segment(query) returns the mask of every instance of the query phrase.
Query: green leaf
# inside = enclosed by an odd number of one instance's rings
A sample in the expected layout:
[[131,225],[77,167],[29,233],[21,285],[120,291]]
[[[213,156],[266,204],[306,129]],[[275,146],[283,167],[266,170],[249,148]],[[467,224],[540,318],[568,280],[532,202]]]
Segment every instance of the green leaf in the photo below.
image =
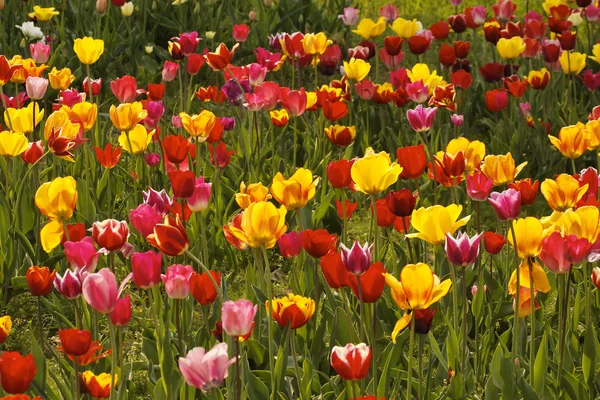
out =
[[390,381],[389,377],[389,373],[392,367],[396,365],[402,354],[403,342],[402,344],[396,343],[397,344],[389,343],[392,348],[388,355],[386,362],[379,379],[377,390],[377,398],[380,398],[386,396],[389,386]]
[[321,204],[319,206],[314,213],[312,217],[313,226],[317,226],[321,220],[325,217],[327,211],[335,194],[335,190],[331,190],[323,200]]
[[538,396],[538,397],[542,397],[543,395],[545,383],[545,378],[547,373],[548,363],[547,355],[548,355],[547,343],[547,339],[546,332],[544,332],[536,357],[534,367],[535,380],[534,383],[534,389]]
[[487,379],[487,380],[485,388],[485,399],[488,400],[499,400],[500,398],[500,393],[498,387],[495,385],[493,380],[491,376]]
[[444,357],[443,355],[432,331],[431,330],[428,334],[430,346],[431,346],[431,350],[436,356],[438,360],[444,369],[444,370],[448,371],[448,363]]
[[[276,387],[271,389],[271,393],[276,393],[279,389],[283,383],[286,373],[288,362],[288,348],[289,350],[288,342],[290,331],[289,324],[285,329],[281,337],[282,337],[281,344],[278,351],[277,358],[274,368],[274,371],[270,372],[275,374],[274,380]],[[263,398],[266,399],[267,397]]]
[[358,335],[357,334],[351,319],[348,315],[342,308],[338,307],[337,309],[332,331],[332,346],[335,344],[341,345],[343,346],[349,343],[357,343],[358,339]]
[[[46,389],[47,374],[46,371],[46,360],[42,349],[38,342],[35,334],[32,329],[31,336],[31,353],[35,359],[36,371],[35,381],[41,388]],[[34,331],[37,332],[37,329]]]
[[246,385],[247,399],[269,399],[269,391],[265,383],[255,376],[251,370],[247,360],[244,364],[244,376]]
[[595,365],[596,357],[595,359],[596,347],[596,336],[594,326],[590,323],[585,332],[583,351],[582,366],[585,382],[589,385],[591,385],[595,374]]

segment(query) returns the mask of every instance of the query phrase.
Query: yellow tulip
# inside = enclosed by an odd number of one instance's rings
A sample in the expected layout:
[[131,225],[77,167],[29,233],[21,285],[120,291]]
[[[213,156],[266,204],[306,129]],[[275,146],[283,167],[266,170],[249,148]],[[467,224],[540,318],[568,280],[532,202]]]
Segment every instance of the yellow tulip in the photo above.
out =
[[310,92],[306,92],[306,96],[307,100],[306,108],[307,110],[314,106],[317,102],[318,98],[317,97],[317,93],[313,91],[308,91]]
[[35,204],[43,214],[52,219],[67,219],[71,217],[77,202],[78,195],[75,178],[68,176],[66,177],[59,177],[50,182],[46,182],[39,187],[35,195]]
[[81,128],[78,123],[73,123],[68,112],[67,111],[68,107],[64,106],[62,108],[52,113],[47,119],[44,128],[44,139],[47,141],[54,131],[61,130],[60,136],[69,138],[70,139],[74,139],[78,134]]
[[544,0],[543,4],[542,5],[543,8],[546,13],[547,14],[551,15],[551,9],[562,5],[567,5],[569,1],[565,0]]
[[7,315],[0,318],[0,330],[2,333],[1,332],[0,336],[4,337],[4,340],[9,335],[12,328],[12,322],[11,317]]
[[72,120],[82,126],[84,132],[88,132],[93,128],[95,124],[97,119],[98,111],[97,105],[89,102],[81,102],[76,104],[71,108],[64,106],[62,107],[69,115]]
[[[544,236],[544,228],[541,221],[539,219],[532,217],[528,217],[526,218],[521,218],[513,221],[513,226],[516,239],[516,245],[519,257],[523,259],[536,256],[541,252]],[[514,247],[512,232],[507,235],[508,242]]]
[[438,245],[444,243],[446,233],[453,235],[457,229],[467,224],[471,216],[458,219],[462,209],[461,205],[452,204],[445,207],[440,205],[431,206],[426,208],[422,207],[412,212],[411,221],[412,225],[417,232],[405,236],[411,238],[418,238],[434,245]]
[[570,75],[577,75],[585,68],[586,64],[586,59],[587,55],[577,52],[573,52],[565,51],[560,55],[559,61],[564,73]]
[[[531,290],[532,286],[530,277],[533,278],[533,291],[538,292],[547,293],[551,291],[551,287],[546,274],[541,265],[534,258],[530,258],[523,260],[519,267],[520,281],[520,286]],[[509,294],[516,295],[517,285],[517,279],[516,270],[514,270],[511,275],[508,288]],[[530,275],[530,267],[531,269],[531,276]]]
[[254,248],[259,248],[263,246],[268,249],[274,247],[278,239],[286,232],[287,228],[285,221],[286,209],[283,205],[278,208],[270,202],[264,201],[261,201],[250,204],[243,213],[241,223],[241,228],[230,226],[231,233],[242,242]]
[[526,49],[526,45],[521,37],[515,36],[509,39],[502,38],[497,42],[496,47],[499,54],[503,59],[509,60],[513,60],[520,56],[522,52]]
[[63,68],[59,70],[54,66],[51,71],[48,75],[48,77],[50,84],[53,89],[58,91],[62,90],[66,90],[75,79],[75,77],[72,72],[69,68]]
[[269,300],[267,300],[265,304],[267,312],[271,312],[273,318],[282,329],[289,325],[291,329],[297,329],[303,326],[308,322],[315,312],[315,301],[310,298],[292,294],[290,294],[285,297],[279,298],[274,298],[271,302],[271,310],[269,310]]
[[575,210],[568,210],[562,214],[560,218],[556,220],[555,225],[564,236],[574,235],[578,238],[586,238],[590,243],[594,243],[597,239],[600,232],[600,210],[594,206],[584,206],[578,208]]
[[40,77],[43,71],[49,67],[44,64],[37,66],[34,60],[30,58],[25,58],[25,59],[18,55],[15,55],[10,61],[9,63],[11,67],[13,66],[20,65],[22,68],[16,71],[11,77],[10,81],[14,83],[25,83],[28,76]]
[[402,167],[395,162],[391,162],[389,154],[385,152],[376,153],[369,147],[366,151],[364,156],[353,163],[351,170],[351,176],[356,185],[356,190],[368,194],[377,194],[382,192],[397,181],[399,175],[402,171]]
[[466,137],[459,137],[461,138],[454,139],[449,142],[446,148],[446,153],[453,156],[462,151],[466,160],[466,167],[465,172],[469,174],[479,167],[486,154],[485,144],[477,140],[471,142]]
[[533,293],[533,300],[531,297],[532,291],[529,289],[522,286],[521,285],[519,299],[519,305],[516,304],[516,296],[513,296],[513,312],[518,306],[518,318],[525,318],[531,314],[531,301],[534,301],[534,309],[536,310],[540,308],[539,303],[535,300],[536,294],[535,290]]
[[559,131],[558,138],[550,135],[548,136],[551,143],[566,157],[572,159],[576,159],[586,152],[591,145],[592,141],[592,134],[586,129],[586,125],[580,122],[574,125],[564,127]]
[[44,8],[37,6],[37,5],[33,7],[33,12],[29,13],[28,16],[33,19],[34,18],[38,20],[36,21],[45,22],[51,20],[55,15],[59,15],[59,14],[58,10],[57,12],[54,7]]
[[541,192],[552,209],[556,211],[565,211],[568,209],[573,208],[586,192],[589,185],[587,184],[580,187],[578,180],[567,174],[560,174],[555,180],[551,179],[546,179],[541,185]]
[[316,190],[316,186],[321,178],[313,179],[313,175],[311,171],[300,167],[289,179],[285,179],[282,173],[278,173],[273,179],[271,187],[271,194],[278,202],[285,206],[287,210],[293,210],[304,207],[314,197]]
[[82,64],[89,65],[94,64],[104,52],[104,41],[100,39],[96,39],[89,37],[86,37],[75,39],[74,46],[74,51]]
[[390,288],[390,292],[395,303],[406,312],[397,322],[391,335],[394,343],[398,334],[411,322],[413,310],[419,310],[426,309],[446,295],[450,289],[452,283],[450,279],[447,279],[442,282],[432,271],[429,266],[423,263],[409,264],[404,267],[401,272],[399,281],[392,275],[388,273],[384,274],[386,283]]
[[215,114],[207,110],[203,110],[198,114],[191,116],[184,112],[179,113],[183,127],[189,135],[194,137],[201,142],[204,142],[208,137],[215,124],[216,118]]
[[265,201],[270,199],[269,188],[265,187],[262,183],[258,183],[250,184],[246,186],[244,182],[241,182],[240,187],[240,193],[235,193],[235,199],[238,205],[244,210],[248,208],[250,204],[260,201]]
[[600,63],[600,44],[598,43],[594,45],[592,51],[593,55],[589,57],[591,59],[597,62],[598,63]]
[[588,150],[594,150],[600,147],[600,120],[592,120],[585,123],[585,128],[590,134],[590,142],[588,146]]
[[111,121],[116,128],[121,131],[128,131],[132,129],[145,118],[147,117],[147,111],[143,109],[142,103],[137,101],[132,103],[124,103],[117,106],[111,105],[109,112]]
[[307,54],[316,55],[322,55],[326,51],[327,47],[333,43],[332,40],[328,40],[326,35],[322,32],[315,34],[308,33],[303,37],[302,43],[304,50]]
[[413,66],[413,68],[407,71],[407,75],[412,83],[419,81],[421,81],[428,86],[429,90],[429,94],[432,94],[435,87],[441,85],[445,84],[442,77],[437,75],[437,70],[430,71],[428,65],[423,63],[418,63]]
[[380,17],[377,22],[374,21],[369,18],[363,18],[359,23],[356,29],[352,31],[367,40],[370,40],[379,36],[385,31],[386,25],[386,21],[384,17]]
[[484,158],[484,162],[481,168],[482,172],[489,178],[493,180],[493,186],[500,186],[512,183],[521,170],[527,165],[527,161],[515,167],[515,162],[510,152],[505,155],[489,155]]
[[9,108],[4,112],[4,120],[7,126],[11,128],[13,132],[25,134],[33,132],[34,128],[34,107],[35,109],[35,126],[37,126],[44,117],[44,110],[40,108],[38,104],[32,101],[28,106],[19,109]]
[[146,151],[147,147],[152,140],[155,130],[147,131],[143,125],[138,124],[132,129],[128,131],[122,131],[120,137],[119,135],[118,141],[123,150],[133,154],[138,154],[142,153]]
[[0,134],[0,156],[15,157],[22,153],[27,149],[28,145],[28,140],[26,136],[22,134],[18,133],[14,133],[9,131],[2,131]]
[[343,65],[345,74],[348,79],[354,81],[359,82],[366,78],[371,68],[371,66],[367,61],[360,59],[351,58],[349,62],[344,61]]
[[419,24],[416,19],[410,20],[406,20],[402,18],[397,18],[391,25],[392,30],[399,36],[403,38],[408,39],[416,35],[420,28],[421,28]]
[[40,232],[40,239],[43,249],[48,253],[58,246],[59,246],[62,241],[65,231],[62,221],[55,219],[51,219],[47,224],[43,226]]

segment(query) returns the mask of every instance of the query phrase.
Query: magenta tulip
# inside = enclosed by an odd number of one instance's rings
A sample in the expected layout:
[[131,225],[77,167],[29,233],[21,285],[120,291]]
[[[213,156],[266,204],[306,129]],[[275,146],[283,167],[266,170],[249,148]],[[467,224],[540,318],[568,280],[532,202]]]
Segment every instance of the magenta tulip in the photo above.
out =
[[207,352],[201,347],[197,347],[189,351],[185,357],[180,357],[178,361],[180,371],[188,385],[198,388],[203,392],[207,392],[214,388],[221,386],[228,375],[228,368],[235,363],[236,358],[229,359],[228,354],[228,347],[226,343],[221,343],[214,346],[211,350]]
[[90,273],[94,272],[96,268],[99,256],[102,254],[106,255],[109,252],[102,248],[98,250],[96,250],[92,237],[88,236],[77,242],[66,241],[64,244],[64,253],[72,269],[76,270],[78,269]]
[[414,110],[407,110],[407,115],[408,121],[412,128],[418,133],[427,132],[432,126],[434,117],[437,111],[437,107],[432,107],[426,108],[419,104]]
[[479,171],[475,171],[473,174],[467,175],[466,179],[467,189],[467,193],[470,198],[475,201],[481,202],[485,201],[488,197],[492,188],[493,184],[493,180],[489,178]]
[[168,267],[166,275],[160,276],[165,284],[165,287],[168,297],[174,299],[184,299],[189,295],[190,287],[189,283],[191,275],[194,271],[192,267],[188,265],[175,264]]
[[132,268],[132,278],[134,283],[141,289],[149,289],[161,282],[162,255],[160,253],[156,253],[152,251],[148,251],[143,253],[139,252],[134,254],[131,258]]
[[343,264],[349,272],[355,275],[360,275],[366,272],[371,265],[372,259],[371,250],[372,252],[373,245],[369,246],[367,242],[362,248],[359,242],[356,240],[351,249],[347,248],[344,244],[339,245]]
[[116,305],[114,309],[110,314],[110,319],[113,325],[118,326],[124,326],[128,324],[131,319],[132,315],[132,311],[131,304],[130,295],[128,295],[123,298],[119,298],[116,302]]
[[448,233],[446,233],[445,249],[448,260],[453,264],[459,266],[466,266],[474,264],[479,254],[480,246],[480,241],[483,234],[482,232],[470,238],[466,232],[458,233],[456,239]]
[[521,193],[511,188],[510,188],[500,193],[498,192],[492,192],[488,200],[492,205],[497,215],[500,220],[509,220],[516,219],[519,215],[521,211]]
[[240,337],[248,335],[252,331],[255,315],[258,309],[258,305],[254,305],[250,300],[239,300],[237,301],[226,301],[222,306],[221,314],[223,330],[229,335],[233,337]]
[[81,271],[77,269],[75,273],[68,268],[62,277],[57,273],[54,280],[54,286],[56,290],[60,293],[66,298],[70,299],[74,299],[78,297],[82,294],[82,286],[79,272]]

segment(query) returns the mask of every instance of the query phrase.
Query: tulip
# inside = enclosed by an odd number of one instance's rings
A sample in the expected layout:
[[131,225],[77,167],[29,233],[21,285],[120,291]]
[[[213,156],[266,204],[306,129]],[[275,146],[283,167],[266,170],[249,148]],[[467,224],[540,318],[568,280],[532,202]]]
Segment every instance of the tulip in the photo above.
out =
[[577,75],[585,68],[586,64],[586,59],[587,55],[577,52],[573,52],[565,51],[560,55],[559,61],[564,73],[570,75]]
[[394,20],[394,21],[391,27],[394,32],[399,36],[403,38],[408,39],[416,35],[420,27],[416,20],[406,20],[402,18],[398,18]]
[[406,86],[406,90],[408,95],[411,100],[417,103],[423,103],[428,100],[429,89],[428,85],[424,85],[422,81],[416,81],[418,82],[411,83]]
[[130,220],[135,229],[145,238],[149,235],[152,234],[156,225],[161,223],[163,219],[161,214],[158,210],[156,206],[151,206],[147,204],[140,204],[136,209],[130,210]]
[[494,186],[502,186],[511,183],[522,169],[527,165],[527,161],[515,167],[515,162],[510,152],[505,155],[489,155],[485,157],[481,170],[487,177],[492,179]]
[[337,235],[331,234],[326,229],[318,229],[316,230],[308,229],[303,232],[302,239],[302,248],[313,257],[318,258],[323,257],[333,249],[335,248],[335,244],[337,241]]
[[343,347],[335,346],[332,348],[331,359],[331,365],[341,378],[348,381],[361,380],[365,378],[369,372],[372,355],[372,349],[364,343],[356,345],[350,343]]
[[354,161],[340,160],[338,161],[330,162],[327,169],[327,174],[328,180],[333,187],[339,189],[349,187],[352,183],[351,172],[351,168]]
[[276,110],[270,111],[270,115],[271,121],[274,125],[280,128],[282,128],[287,125],[287,123],[289,120],[289,113],[284,109],[280,110]]
[[354,81],[359,82],[365,79],[369,72],[371,67],[369,63],[361,59],[351,58],[349,62],[344,61],[343,65],[344,71],[345,76],[350,80]]
[[67,355],[72,356],[79,356],[87,353],[92,343],[92,333],[88,330],[80,330],[76,328],[70,329],[60,329],[58,333],[60,338],[61,346],[60,350]]
[[425,170],[427,161],[424,146],[421,144],[416,146],[408,146],[396,149],[396,154],[398,159],[398,163],[402,169],[400,176],[403,179],[419,179]]
[[[386,271],[381,262],[376,262],[369,267],[366,272],[361,275],[356,275],[349,272],[347,276],[348,284],[356,298],[363,303],[371,304],[377,302],[382,296],[385,285],[385,280],[384,276]],[[358,281],[360,278],[360,283],[361,291],[358,290]]]
[[47,296],[52,291],[53,283],[56,274],[55,270],[51,272],[48,267],[30,266],[27,271],[26,276],[27,284],[32,295],[35,296]]
[[160,223],[155,225],[152,233],[146,237],[146,240],[153,246],[166,255],[173,256],[178,256],[183,254],[187,249],[189,245],[189,240],[185,228],[182,224],[178,215],[174,218],[168,215],[166,215],[162,224]]
[[551,135],[547,136],[554,147],[555,146],[565,157],[572,159],[576,159],[585,153],[592,143],[593,139],[591,132],[585,127],[587,126],[580,122],[575,125],[566,126],[560,129],[558,136],[558,138]]
[[145,152],[153,137],[155,132],[155,130],[149,131],[142,125],[136,125],[129,131],[122,131],[120,137],[119,135],[118,141],[122,149],[132,154],[139,154]]
[[430,130],[437,110],[437,107],[426,108],[419,104],[414,110],[407,110],[407,115],[408,121],[411,126],[415,132],[420,133],[425,132]]
[[328,40],[324,32],[320,32],[316,34],[309,33],[304,35],[302,42],[303,47],[306,54],[315,55],[321,55],[326,52],[327,47],[333,43],[332,40]]
[[187,199],[193,195],[195,187],[195,175],[193,171],[174,170],[168,173],[169,179],[170,179],[174,197],[182,199]]
[[446,207],[436,205],[426,208],[421,208],[413,211],[411,218],[412,225],[418,233],[409,234],[405,236],[411,238],[415,237],[434,245],[438,245],[444,243],[446,233],[453,234],[460,227],[466,225],[470,218],[470,216],[458,219],[463,206],[452,204]]
[[413,317],[413,311],[426,309],[446,295],[452,285],[451,280],[447,279],[442,282],[439,279],[431,270],[429,266],[423,263],[416,264],[408,264],[401,270],[399,282],[392,274],[385,274],[385,281],[390,288],[392,298],[397,305],[406,312],[402,318],[398,320],[392,333],[392,339],[395,344],[397,335],[410,323]]
[[516,36],[509,39],[503,38],[499,39],[496,45],[496,48],[499,54],[502,58],[510,61],[515,59],[525,50],[526,46],[521,37]]
[[227,343],[219,343],[207,352],[201,347],[197,347],[189,351],[185,357],[180,357],[178,363],[180,371],[188,385],[198,388],[204,393],[221,386],[228,375],[228,368],[236,362],[236,358],[229,359],[227,347]]
[[448,260],[455,265],[465,267],[474,264],[479,254],[480,248],[480,242],[483,232],[469,238],[468,233],[464,232],[457,235],[456,239],[448,233],[446,235],[445,249]]
[[49,60],[51,49],[50,45],[40,42],[30,44],[30,50],[31,56],[35,63],[42,64],[46,63]]
[[[513,310],[518,309],[518,318],[525,318],[531,314],[531,296],[532,290],[526,287],[521,286],[519,292],[519,305],[516,304],[516,295],[514,296],[513,303]],[[538,303],[535,299],[536,291],[533,291],[534,310],[538,310],[540,307]]]
[[91,79],[87,77],[83,80],[82,87],[84,93],[89,94],[91,90],[91,95],[95,97],[100,95],[102,87],[102,78],[96,79]]
[[98,272],[87,275],[87,276],[83,282],[82,290],[84,298],[88,304],[95,310],[103,314],[108,314],[115,309],[119,293],[118,292],[116,277],[108,268],[103,268]]
[[33,100],[39,100],[43,99],[44,95],[45,95],[48,84],[48,80],[44,78],[29,76],[26,81],[26,88],[28,97]]
[[14,394],[25,393],[29,388],[36,374],[36,367],[35,360],[32,354],[24,356],[17,352],[4,352],[0,357],[0,371],[1,383],[3,390],[7,393]]
[[112,324],[118,327],[125,326],[130,322],[132,316],[132,312],[130,295],[128,295],[123,298],[119,298],[116,303],[115,309],[111,312],[109,316]]
[[341,18],[345,26],[351,26],[355,24],[357,22],[358,18],[358,13],[359,13],[358,9],[350,7],[345,7],[343,10],[343,14],[338,15],[339,20]]
[[281,255],[285,258],[292,258],[297,256],[301,252],[302,248],[302,232],[291,232],[284,234],[278,239],[277,243],[280,250]]
[[485,95],[485,103],[488,110],[494,113],[502,111],[508,107],[508,93],[502,89],[495,89],[491,90],[488,90]]
[[10,332],[12,328],[12,321],[10,316],[4,316],[0,317],[0,344],[2,344],[6,339],[10,333]]
[[82,294],[81,271],[77,270],[74,274],[69,268],[62,277],[58,273],[55,277],[54,282],[54,286],[58,292],[59,292],[65,297],[69,299],[74,299]]
[[593,268],[591,277],[593,285],[600,289],[600,268],[598,267],[594,267],[596,268]]
[[211,190],[212,183],[204,183],[204,177],[199,177],[195,182],[194,190],[192,195],[188,197],[187,202],[190,208],[194,212],[199,212],[203,211],[207,209],[210,198]]
[[138,95],[137,83],[136,78],[128,75],[119,78],[115,79],[110,82],[110,86],[111,90],[119,102],[120,103],[134,103]]
[[[528,217],[515,220],[513,224],[514,233],[516,237],[516,245],[519,257],[523,259],[537,256],[541,251],[543,243],[543,234],[544,228],[539,219],[532,217]],[[509,235],[507,239],[509,243],[515,247],[512,235]]]
[[77,242],[67,241],[63,242],[65,255],[71,267],[75,270],[82,270],[90,273],[95,271],[97,265],[98,259],[101,254],[107,254],[106,249],[96,250],[92,237],[85,237]]
[[349,272],[356,275],[361,275],[367,271],[371,264],[371,254],[373,245],[369,246],[367,242],[362,247],[357,240],[349,250],[342,242],[340,245],[341,254],[344,265]]
[[343,263],[341,254],[334,249],[321,258],[320,264],[323,275],[330,288],[335,289],[343,288],[348,286],[348,271]]
[[[80,102],[75,104],[70,108],[64,105],[61,109],[67,113],[72,122],[80,125],[84,132],[87,132],[93,128],[96,122],[98,111],[98,105],[87,102]],[[45,129],[45,133],[48,128],[48,120]],[[62,136],[66,136],[64,133],[64,127]]]
[[563,237],[560,232],[554,232],[544,239],[542,249],[539,255],[541,259],[549,270],[557,274],[561,274],[566,273],[570,270],[572,263],[576,264],[582,261],[588,252],[591,244],[584,238],[578,238],[573,235]]
[[532,182],[530,177],[525,179],[519,180],[509,184],[509,188],[511,188],[521,193],[521,206],[532,205],[536,199],[539,186],[539,181]]
[[504,220],[511,220],[517,218],[521,211],[521,193],[511,188],[510,188],[502,192],[492,192],[488,200],[492,205],[499,219]]
[[316,187],[319,182],[319,178],[313,180],[313,176],[311,170],[300,168],[287,180],[282,173],[278,173],[273,179],[271,187],[271,193],[276,200],[283,205],[288,210],[293,210],[305,207],[309,201],[313,198],[316,192]]
[[223,303],[221,311],[222,321],[222,328],[227,334],[233,337],[242,337],[251,333],[254,323],[254,318],[258,309],[258,305],[254,305],[250,300],[239,300],[237,301],[227,301]]
[[280,104],[286,111],[290,116],[298,116],[302,115],[305,111],[307,107],[307,95],[305,89],[301,88],[299,91],[295,90],[290,90],[287,88],[281,88],[280,93]]
[[131,257],[132,271],[132,280],[140,289],[149,289],[161,282],[162,257],[161,254],[152,251],[148,251],[144,253],[137,252]]
[[211,112],[207,110],[202,110],[199,114],[190,116],[186,113],[183,112],[179,114],[183,127],[187,133],[202,142],[207,139],[216,122],[216,116]]
[[466,181],[467,183],[467,193],[472,200],[481,202],[486,200],[490,193],[491,189],[493,185],[493,180],[487,177],[482,173],[476,170],[474,174],[467,175]]
[[32,102],[28,106],[16,109],[14,108],[9,108],[4,111],[4,121],[6,125],[10,127],[13,132],[23,134],[32,133],[37,125],[38,126],[44,115],[44,110],[40,110],[38,103]]
[[221,71],[227,69],[230,63],[232,58],[235,51],[238,47],[240,43],[236,43],[230,51],[225,44],[221,43],[217,48],[215,52],[208,52],[205,56],[206,61],[209,66],[215,71]]
[[162,280],[165,284],[165,289],[169,298],[174,299],[184,299],[189,295],[190,287],[190,279],[194,271],[192,267],[188,265],[175,264],[167,268],[166,275],[161,276]]
[[[212,304],[218,296],[218,293],[208,274],[204,272],[200,274],[194,272],[189,280],[190,291],[197,302],[203,306]],[[210,275],[218,286],[221,282],[221,273],[210,270]]]
[[484,239],[484,247],[488,253],[494,255],[500,253],[506,242],[506,238],[502,235],[497,233],[491,232],[485,232],[483,237]]
[[418,192],[412,192],[408,189],[405,188],[398,191],[389,193],[386,197],[387,205],[389,209],[395,216],[400,217],[407,217],[411,215],[415,207],[418,196]]
[[117,385],[118,379],[117,375],[113,376],[107,373],[103,373],[96,375],[91,371],[84,371],[81,375],[83,385],[86,393],[95,398],[107,398],[110,396],[111,388],[111,381],[115,388]]
[[98,161],[104,168],[108,169],[112,169],[117,165],[120,160],[121,154],[121,147],[113,148],[112,143],[108,143],[103,150],[96,146],[93,147]]
[[113,124],[118,130],[127,132],[133,129],[149,115],[146,110],[143,109],[143,104],[136,101],[132,103],[124,103],[117,106],[112,105],[109,110],[110,118]]
[[[302,327],[308,322],[315,312],[315,302],[313,299],[292,294],[289,294],[288,296],[280,298],[275,298],[270,301],[266,301],[267,312],[271,313],[273,318],[281,328],[285,328],[289,325],[290,329],[294,330]],[[271,310],[269,310],[269,302],[271,306]]]
[[280,237],[287,229],[285,222],[286,209],[282,205],[278,210],[271,202],[259,201],[249,205],[242,215],[240,227],[229,226],[229,230],[232,235],[242,242],[247,244],[254,248],[258,248],[264,245],[267,249],[272,248]]
[[366,151],[364,157],[354,162],[351,169],[351,176],[356,185],[355,189],[367,194],[377,194],[382,192],[397,181],[399,175],[403,169],[395,162],[392,163],[388,153],[384,152],[376,153],[369,147]]
[[94,223],[91,230],[94,241],[101,247],[109,251],[116,251],[121,249],[125,244],[129,235],[129,229],[126,221],[119,221],[112,219],[108,219],[103,221]]
[[[22,159],[28,164],[34,164],[41,158],[44,153],[44,146],[43,141],[38,141],[29,143],[24,151],[20,154]],[[10,154],[16,153],[20,150],[18,142],[23,140],[18,137],[11,137],[7,138],[4,132],[0,132],[0,152],[8,153],[10,149]],[[9,149],[8,146],[16,146]],[[0,154],[1,155],[9,155],[7,154]],[[12,135],[18,135],[17,133]]]
[[250,184],[246,186],[245,182],[240,182],[240,193],[235,193],[235,199],[238,205],[243,209],[247,209],[250,204],[261,201],[265,201],[271,198],[271,196],[269,193],[269,189],[261,183]]
[[541,191],[551,208],[556,211],[564,211],[575,206],[575,205],[583,196],[587,190],[589,184],[585,184],[580,187],[578,180],[566,174],[560,174],[555,180],[547,179],[541,184]]
[[[551,287],[545,272],[539,263],[533,257],[524,260],[518,268],[520,276],[520,288],[532,288],[537,292],[547,293],[551,291]],[[509,281],[508,290],[509,294],[516,295],[517,285],[517,271],[514,270]],[[531,282],[530,277],[533,276],[533,283]]]
[[344,203],[343,203],[338,200],[335,200],[336,210],[339,218],[347,220],[351,218],[353,214],[356,210],[358,206],[358,203],[353,203],[346,199]]
[[170,82],[174,80],[177,76],[179,67],[179,64],[166,60],[164,64],[162,72],[162,80],[165,82]]
[[23,134],[19,133],[15,133],[8,131],[2,131],[0,134],[0,155],[8,157],[14,157],[23,153],[27,150],[28,146],[28,142],[27,137]]
[[104,41],[100,39],[94,39],[90,37],[85,37],[82,39],[75,39],[73,49],[82,64],[89,65],[94,64],[104,52]]
[[381,35],[385,31],[386,27],[386,20],[384,17],[380,17],[376,22],[368,18],[363,18],[359,23],[356,29],[352,31],[367,40],[373,39]]

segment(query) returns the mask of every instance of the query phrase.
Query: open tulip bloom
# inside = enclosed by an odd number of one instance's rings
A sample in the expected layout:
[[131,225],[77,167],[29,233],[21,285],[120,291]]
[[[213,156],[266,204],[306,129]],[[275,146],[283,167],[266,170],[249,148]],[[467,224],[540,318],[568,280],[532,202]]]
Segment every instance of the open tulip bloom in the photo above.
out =
[[600,0],[528,0],[384,2],[354,1],[142,1],[112,0],[78,1],[70,8],[42,1],[0,1],[0,270],[0,383],[3,399],[157,399],[282,400],[481,399],[600,399],[599,315],[600,253]]

